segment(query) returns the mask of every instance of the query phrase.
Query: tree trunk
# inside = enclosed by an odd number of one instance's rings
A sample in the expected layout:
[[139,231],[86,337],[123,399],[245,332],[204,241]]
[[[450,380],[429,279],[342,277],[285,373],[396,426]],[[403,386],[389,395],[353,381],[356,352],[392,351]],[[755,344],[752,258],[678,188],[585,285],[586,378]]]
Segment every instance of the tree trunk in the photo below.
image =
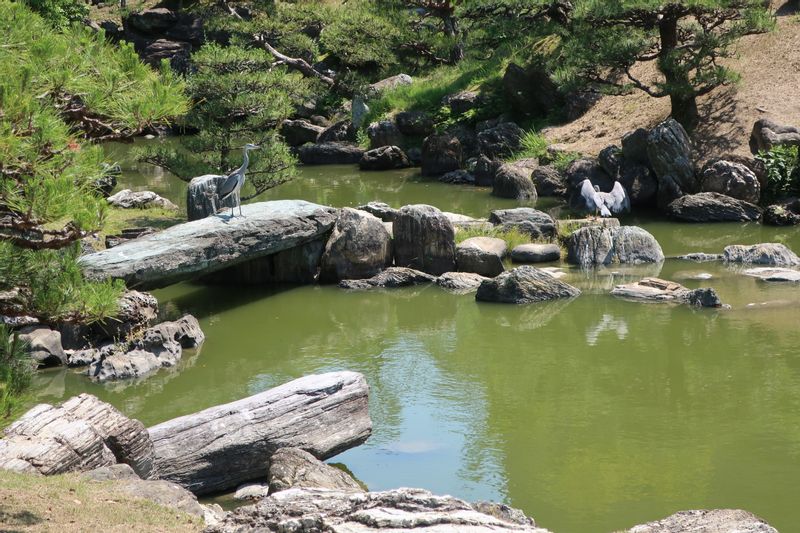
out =
[[159,478],[175,482],[197,494],[205,494],[235,488],[241,483],[266,476],[270,457],[278,449],[284,447],[302,448],[320,459],[326,459],[365,441],[372,431],[368,408],[368,386],[363,376],[354,372],[334,372],[326,374],[307,376],[250,397],[162,423],[149,429],[155,449],[155,466]]
[[443,21],[444,33],[449,37],[456,39],[456,44],[451,48],[449,60],[451,64],[455,64],[461,61],[464,57],[464,45],[458,30],[458,20],[451,14],[443,17]]
[[678,26],[679,16],[675,15],[665,14],[659,23],[659,33],[661,45],[658,64],[660,70],[665,77],[666,83],[671,105],[671,115],[677,121],[690,133],[699,123],[699,114],[694,90],[686,72],[677,62],[675,55],[675,50],[678,45]]

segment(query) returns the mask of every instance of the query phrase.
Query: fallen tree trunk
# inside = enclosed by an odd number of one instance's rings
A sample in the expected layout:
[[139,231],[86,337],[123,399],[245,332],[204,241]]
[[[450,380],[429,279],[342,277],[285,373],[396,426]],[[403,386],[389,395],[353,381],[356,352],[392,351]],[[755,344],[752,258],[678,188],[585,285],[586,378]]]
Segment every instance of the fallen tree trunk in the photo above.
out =
[[234,488],[244,482],[259,478],[266,478],[269,458],[278,448],[289,447],[302,448],[320,459],[325,459],[364,442],[372,432],[368,408],[368,386],[362,374],[351,372],[335,372],[304,377],[250,397],[162,423],[148,429],[155,448],[155,465],[159,478],[175,482],[199,495]]

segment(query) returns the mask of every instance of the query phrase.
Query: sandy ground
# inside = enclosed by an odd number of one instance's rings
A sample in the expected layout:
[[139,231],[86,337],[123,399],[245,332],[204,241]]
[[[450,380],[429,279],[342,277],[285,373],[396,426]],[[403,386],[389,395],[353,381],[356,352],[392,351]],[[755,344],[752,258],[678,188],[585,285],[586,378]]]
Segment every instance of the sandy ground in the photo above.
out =
[[[737,45],[738,58],[730,59],[727,64],[740,73],[742,80],[735,86],[720,88],[699,100],[701,123],[693,135],[699,157],[704,158],[731,153],[750,155],[748,143],[753,124],[759,118],[770,118],[781,124],[800,126],[800,15],[787,4],[778,1],[778,21],[776,30],[772,33],[745,37]],[[608,145],[619,144],[623,134],[638,127],[651,127],[669,116],[670,106],[667,98],[655,99],[640,91],[628,95],[603,97],[597,105],[584,116],[571,123],[546,129],[544,133],[550,142],[564,145],[567,150],[594,155]]]

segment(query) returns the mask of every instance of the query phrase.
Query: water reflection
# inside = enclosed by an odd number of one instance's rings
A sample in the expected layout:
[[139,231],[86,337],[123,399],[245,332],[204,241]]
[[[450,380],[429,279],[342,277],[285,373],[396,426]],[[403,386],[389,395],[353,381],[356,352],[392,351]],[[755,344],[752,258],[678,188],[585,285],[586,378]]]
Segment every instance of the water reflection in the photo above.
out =
[[586,341],[589,346],[595,346],[601,334],[608,331],[615,332],[618,340],[624,340],[628,334],[628,326],[625,318],[617,318],[609,314],[604,314],[601,319],[596,325],[589,328],[586,332]]

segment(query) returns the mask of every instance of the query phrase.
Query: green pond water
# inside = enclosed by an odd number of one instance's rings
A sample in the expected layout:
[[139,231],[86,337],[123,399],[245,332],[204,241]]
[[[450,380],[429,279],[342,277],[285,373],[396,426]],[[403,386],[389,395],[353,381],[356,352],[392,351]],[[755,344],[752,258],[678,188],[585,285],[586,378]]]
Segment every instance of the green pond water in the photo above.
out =
[[[208,340],[199,351],[185,354],[181,365],[137,383],[94,384],[71,369],[41,372],[35,386],[38,401],[55,402],[84,391],[93,393],[148,425],[253,394],[306,374],[345,369],[364,373],[370,385],[373,434],[366,444],[335,457],[373,490],[411,485],[464,498],[504,501],[534,517],[539,525],[560,533],[610,532],[691,508],[737,507],[756,512],[782,531],[800,530],[797,490],[800,479],[800,286],[763,283],[717,264],[668,260],[661,266],[582,271],[565,266],[568,281],[584,291],[577,300],[522,306],[476,303],[473,295],[452,295],[435,286],[375,292],[346,292],[334,286],[217,287],[185,283],[155,292],[166,318],[192,312],[199,320]],[[491,197],[485,189],[443,185],[414,177],[413,172],[361,173],[351,167],[304,168],[296,181],[269,192],[267,199],[300,198],[338,206],[381,200],[396,206],[423,201],[445,210],[485,216],[489,209],[514,205]],[[800,251],[800,233],[794,229],[763,228],[754,224],[687,225],[633,218],[657,237],[667,255],[696,251],[718,252],[726,244],[780,241]],[[714,286],[730,310],[699,310],[681,306],[636,303],[612,298],[608,293],[613,284],[654,274],[693,287]],[[124,185],[152,189],[180,202],[186,185],[172,177],[127,165]],[[691,279],[701,272],[714,276],[709,282]]]

